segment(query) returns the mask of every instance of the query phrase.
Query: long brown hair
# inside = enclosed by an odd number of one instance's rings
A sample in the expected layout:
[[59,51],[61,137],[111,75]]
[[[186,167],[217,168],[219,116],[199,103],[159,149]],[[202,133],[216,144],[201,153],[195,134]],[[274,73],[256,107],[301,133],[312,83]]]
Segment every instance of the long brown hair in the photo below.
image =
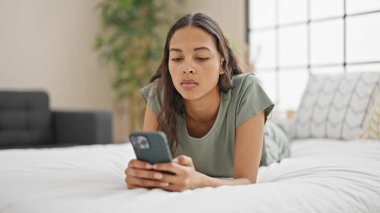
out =
[[152,82],[159,78],[157,89],[157,95],[163,91],[163,101],[161,110],[158,116],[159,130],[163,131],[167,136],[173,155],[178,145],[177,138],[177,124],[176,115],[180,115],[184,113],[184,106],[182,97],[174,87],[169,71],[168,66],[170,42],[173,35],[177,30],[190,25],[201,29],[210,34],[214,38],[218,52],[219,52],[223,60],[222,67],[224,74],[219,76],[218,85],[221,92],[226,92],[233,87],[232,82],[232,75],[236,75],[242,73],[242,71],[228,41],[225,37],[221,29],[215,20],[204,14],[200,13],[195,13],[186,15],[181,18],[172,26],[167,35],[166,42],[161,63],[156,72],[149,81]]

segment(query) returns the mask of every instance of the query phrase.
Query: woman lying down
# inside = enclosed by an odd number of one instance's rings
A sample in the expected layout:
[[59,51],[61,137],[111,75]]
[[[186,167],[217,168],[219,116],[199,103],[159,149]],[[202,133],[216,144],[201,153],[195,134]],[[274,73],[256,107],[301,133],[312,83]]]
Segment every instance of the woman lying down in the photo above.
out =
[[[178,20],[172,27],[168,33],[164,50],[162,62],[151,79],[151,83],[140,90],[147,103],[144,120],[143,131],[163,131],[167,136],[171,151],[175,157],[173,161],[169,163],[150,164],[146,162],[137,160],[131,160],[125,172],[126,176],[125,180],[129,189],[138,188],[161,188],[168,191],[180,191],[205,187],[215,187],[226,185],[255,184],[259,166],[279,161],[289,154],[289,147],[286,139],[273,140],[269,137],[264,136],[264,125],[274,105],[260,85],[256,76],[251,73],[243,73],[233,52],[221,29],[215,21],[204,14],[197,13],[187,15]],[[275,133],[278,129],[267,122],[267,129]]]

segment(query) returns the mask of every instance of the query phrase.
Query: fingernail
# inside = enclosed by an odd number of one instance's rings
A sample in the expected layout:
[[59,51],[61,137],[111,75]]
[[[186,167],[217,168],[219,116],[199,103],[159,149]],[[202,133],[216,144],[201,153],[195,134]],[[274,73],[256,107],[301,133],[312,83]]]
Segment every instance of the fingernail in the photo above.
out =
[[157,179],[161,179],[163,177],[162,174],[158,173],[154,174],[154,177]]
[[152,167],[150,164],[146,164],[146,168],[149,169],[153,168]]
[[151,167],[154,169],[158,168],[157,167],[155,164]]
[[163,186],[169,186],[169,183],[167,182],[161,182],[160,185]]

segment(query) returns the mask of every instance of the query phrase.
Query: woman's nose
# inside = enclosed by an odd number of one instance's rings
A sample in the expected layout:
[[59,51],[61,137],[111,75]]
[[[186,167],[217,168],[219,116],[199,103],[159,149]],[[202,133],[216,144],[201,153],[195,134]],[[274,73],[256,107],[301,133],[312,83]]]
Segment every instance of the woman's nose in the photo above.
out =
[[191,66],[186,66],[182,69],[182,73],[184,74],[188,73],[191,74],[195,74],[195,69]]

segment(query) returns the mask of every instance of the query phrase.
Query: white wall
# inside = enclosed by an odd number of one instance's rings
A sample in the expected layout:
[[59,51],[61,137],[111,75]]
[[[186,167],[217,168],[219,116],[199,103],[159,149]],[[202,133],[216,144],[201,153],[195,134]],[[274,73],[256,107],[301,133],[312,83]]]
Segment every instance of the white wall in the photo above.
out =
[[98,17],[94,12],[96,1],[88,0],[78,1],[74,0],[58,1],[36,0],[1,0],[0,6],[0,89],[43,89],[49,92],[51,100],[51,107],[56,108],[85,109],[111,109],[112,101],[109,73],[99,67],[97,54],[92,51],[92,45],[95,35],[99,28]]
[[[50,94],[51,108],[56,109],[83,110],[113,110],[113,93],[111,88],[112,76],[112,71],[101,64],[97,53],[92,50],[93,39],[100,29],[99,18],[94,7],[102,0],[0,0],[0,90],[9,89],[25,90],[36,89],[46,90]],[[233,1],[225,0],[211,0],[207,1],[197,0],[188,0],[188,5],[183,8],[184,14],[193,11],[203,12],[215,18],[221,26],[234,47],[244,52],[245,28],[245,17],[244,0]],[[114,138],[118,142],[127,136],[125,121],[121,118],[114,116]]]
[[206,14],[216,20],[222,29],[224,34],[230,42],[239,58],[241,58],[241,62],[246,61],[248,47],[246,41],[246,15],[245,0],[188,0],[186,8],[183,9],[184,13],[197,12],[201,12]]

